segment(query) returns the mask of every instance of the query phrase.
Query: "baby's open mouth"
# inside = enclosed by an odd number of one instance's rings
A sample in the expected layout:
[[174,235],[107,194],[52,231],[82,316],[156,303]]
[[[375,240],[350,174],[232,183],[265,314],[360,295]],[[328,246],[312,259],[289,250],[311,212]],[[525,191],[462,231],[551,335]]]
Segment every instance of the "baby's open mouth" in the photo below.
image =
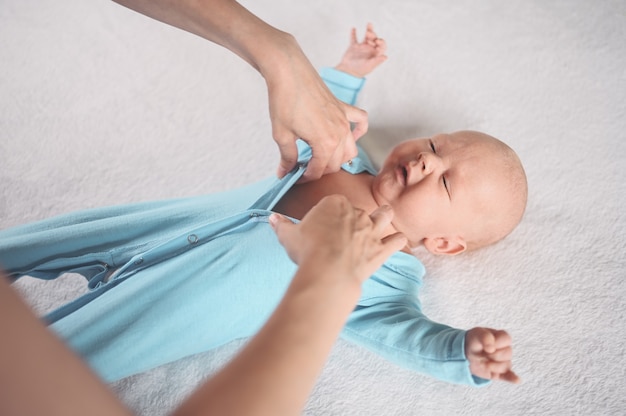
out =
[[400,165],[396,170],[397,177],[399,182],[405,187],[407,183],[408,173],[406,166],[402,165]]

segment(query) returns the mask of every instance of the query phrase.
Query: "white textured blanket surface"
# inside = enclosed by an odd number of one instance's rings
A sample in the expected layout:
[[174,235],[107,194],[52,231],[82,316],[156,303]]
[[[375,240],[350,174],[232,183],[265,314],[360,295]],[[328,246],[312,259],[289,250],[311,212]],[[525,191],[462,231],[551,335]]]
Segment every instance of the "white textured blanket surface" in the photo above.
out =
[[[530,192],[526,215],[518,229],[497,246],[449,259],[422,256],[428,270],[421,301],[430,318],[461,328],[488,326],[509,330],[514,340],[514,367],[524,381],[518,386],[496,383],[481,389],[447,384],[395,366],[361,348],[339,340],[305,409],[307,415],[527,415],[614,415],[626,413],[626,215],[626,1],[479,0],[474,2],[401,0],[388,2],[369,0],[247,0],[242,3],[271,24],[294,34],[315,66],[336,65],[348,42],[350,28],[355,26],[361,35],[370,20],[388,44],[389,60],[369,77],[358,104],[370,113],[370,131],[363,141],[377,162],[398,140],[464,129],[482,130],[504,140],[518,152],[527,170]],[[275,172],[279,154],[271,138],[265,83],[254,70],[227,50],[103,0],[3,1],[0,12],[0,228],[4,228],[74,210],[98,206],[201,194],[238,186]],[[218,350],[186,359],[115,383],[112,388],[137,414],[164,415],[207,376],[225,363],[242,343],[238,342]],[[15,285],[40,314],[83,291],[76,275],[41,283],[26,277]]]

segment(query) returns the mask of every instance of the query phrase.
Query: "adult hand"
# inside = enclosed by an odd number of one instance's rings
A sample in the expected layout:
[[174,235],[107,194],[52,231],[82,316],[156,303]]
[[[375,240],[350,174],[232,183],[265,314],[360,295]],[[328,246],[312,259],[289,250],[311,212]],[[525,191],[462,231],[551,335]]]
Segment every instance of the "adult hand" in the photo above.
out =
[[369,216],[362,210],[353,207],[345,196],[333,195],[324,198],[310,210],[298,225],[278,214],[273,214],[270,220],[280,242],[285,248],[291,259],[301,267],[305,264],[309,267],[321,269],[317,280],[322,280],[330,276],[334,279],[338,278],[353,279],[360,284],[374,273],[391,254],[403,248],[407,242],[406,237],[400,233],[384,236],[385,231],[391,222],[394,214],[389,206],[380,207]]
[[[367,112],[343,103],[334,97],[304,54],[293,36],[269,25],[233,0],[180,0],[175,2],[168,0],[114,0],[127,7],[158,20],[202,37],[225,47],[238,55],[259,71],[267,81],[273,136],[279,147],[281,158],[277,176],[282,177],[297,164],[296,138],[301,138],[311,146],[313,155],[302,181],[317,179],[325,173],[338,171],[342,163],[357,155],[355,141],[367,131]],[[350,122],[355,124],[354,132],[350,128]]]
[[[342,164],[356,156],[358,152],[355,142],[367,131],[368,125],[367,112],[344,103],[334,97],[294,40],[281,50],[286,53],[280,64],[275,65],[268,71],[264,73],[268,88],[270,113],[274,140],[278,145],[281,155],[281,159],[277,174],[281,178],[297,164],[297,155],[296,139],[300,138],[311,146],[313,155],[301,182],[317,179],[326,173],[338,171]],[[355,123],[353,132],[350,123]]]
[[507,332],[500,330],[496,330],[489,328],[473,328],[466,333],[465,346],[465,353],[467,358],[470,363],[470,370],[472,374],[478,377],[486,379],[507,381],[513,383],[520,383],[519,377],[511,370],[512,366],[512,342],[511,338]]

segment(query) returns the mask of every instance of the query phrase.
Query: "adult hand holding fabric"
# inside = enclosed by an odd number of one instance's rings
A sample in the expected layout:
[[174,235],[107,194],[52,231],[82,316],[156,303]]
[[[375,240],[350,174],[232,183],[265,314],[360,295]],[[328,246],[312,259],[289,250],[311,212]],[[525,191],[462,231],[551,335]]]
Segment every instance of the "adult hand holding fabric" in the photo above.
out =
[[[273,137],[279,147],[281,159],[277,173],[281,178],[297,164],[296,139],[301,138],[311,146],[314,155],[301,182],[317,179],[325,173],[337,171],[342,164],[358,154],[355,143],[368,129],[367,112],[342,102],[333,96],[302,51],[294,37],[267,24],[234,0],[113,0],[118,3],[145,15],[202,37],[225,47],[238,55],[259,71],[267,82]],[[352,132],[350,127],[351,121],[355,126]]]
[[394,252],[405,246],[406,238],[398,233],[381,238],[393,216],[390,207],[379,208],[369,217],[364,211],[354,208],[344,196],[333,195],[322,199],[297,225],[279,214],[272,214],[270,222],[289,255],[299,266],[284,297],[268,321],[259,332],[228,366],[207,382],[177,411],[176,415],[215,414],[271,414],[290,415],[300,414],[333,345],[360,296],[362,283]]
[[[202,386],[174,411],[174,415],[227,414],[300,414],[308,396],[338,335],[359,297],[361,284],[393,253],[406,245],[406,238],[398,233],[383,237],[393,215],[390,208],[383,206],[370,215],[352,206],[345,197],[335,195],[322,199],[297,225],[279,214],[271,215],[271,223],[280,240],[299,267],[282,301],[262,329],[232,361]],[[0,393],[0,414],[43,414],[56,415],[94,413],[112,415],[125,415],[130,413],[94,375],[87,366],[39,321],[4,280],[5,276],[0,271],[0,302],[6,310],[0,322],[0,330],[7,338],[0,349],[0,364],[10,371],[2,372],[1,383],[12,388]]]
[[[279,67],[265,75],[268,87],[270,112],[272,123],[273,136],[279,147],[281,160],[277,174],[281,178],[297,164],[297,154],[296,139],[301,138],[311,146],[313,156],[301,181],[305,182],[317,179],[324,174],[338,171],[343,163],[359,154],[355,142],[368,130],[367,112],[344,103],[336,99],[326,86],[299,48]],[[355,129],[351,131],[350,122],[355,123]]]
[[337,278],[351,279],[360,284],[376,271],[391,254],[403,248],[406,244],[406,239],[400,232],[385,236],[384,234],[393,217],[393,212],[389,206],[379,207],[370,215],[352,206],[346,197],[339,195],[331,195],[323,199],[307,213],[300,224],[295,224],[280,214],[274,214],[269,218],[280,241],[293,261],[301,266],[309,260],[314,260],[314,264],[308,266],[325,270],[315,280],[320,281],[330,275]]

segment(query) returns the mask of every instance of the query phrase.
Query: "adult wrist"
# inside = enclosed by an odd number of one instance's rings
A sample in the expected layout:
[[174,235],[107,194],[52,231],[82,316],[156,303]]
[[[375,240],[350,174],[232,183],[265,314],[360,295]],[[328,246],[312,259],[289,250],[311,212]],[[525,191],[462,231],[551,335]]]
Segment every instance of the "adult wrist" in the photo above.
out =
[[[303,52],[294,36],[288,33],[272,28],[273,32],[270,37],[263,39],[267,46],[263,46],[255,50],[253,58],[255,67],[263,77],[269,86],[277,83],[281,83],[285,80],[283,74],[293,73],[294,67],[300,65],[304,62],[308,63],[308,59]],[[315,70],[311,65],[311,69],[315,72]]]
[[336,259],[329,259],[321,260],[318,256],[305,260],[300,264],[294,280],[294,284],[303,289],[310,291],[319,291],[325,303],[329,303],[334,301],[347,304],[351,309],[360,297],[362,289],[361,279],[350,269],[343,264],[340,258]]

